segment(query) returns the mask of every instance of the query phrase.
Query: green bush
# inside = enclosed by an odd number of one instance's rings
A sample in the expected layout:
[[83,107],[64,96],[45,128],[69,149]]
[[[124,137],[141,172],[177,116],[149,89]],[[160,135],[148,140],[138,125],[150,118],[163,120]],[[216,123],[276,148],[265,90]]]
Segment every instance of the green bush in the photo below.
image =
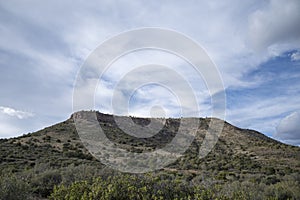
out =
[[299,187],[300,189],[300,185],[298,182],[292,181],[285,181],[283,182],[277,183],[273,185],[270,186],[266,191],[266,197],[268,198],[272,198],[278,200],[295,199],[300,199],[300,192]]
[[14,175],[9,173],[10,174],[2,175],[0,177],[0,200],[24,200],[29,199],[29,194],[30,194],[29,190],[29,186],[27,182],[18,178]]
[[59,185],[61,183],[62,179],[60,172],[57,170],[48,170],[44,172],[40,174],[39,174],[32,178],[30,185],[32,190],[37,196],[46,197],[50,195],[55,185]]
[[62,185],[55,187],[53,192],[50,197],[52,199],[86,199],[88,196],[88,199],[104,199],[102,200],[111,199],[187,199],[194,196],[194,189],[186,184],[179,180],[160,179],[159,177],[153,177],[151,176],[147,177],[131,175],[119,175],[117,176],[111,176],[106,179],[98,178],[93,180],[90,184],[86,181],[76,182],[68,186]]

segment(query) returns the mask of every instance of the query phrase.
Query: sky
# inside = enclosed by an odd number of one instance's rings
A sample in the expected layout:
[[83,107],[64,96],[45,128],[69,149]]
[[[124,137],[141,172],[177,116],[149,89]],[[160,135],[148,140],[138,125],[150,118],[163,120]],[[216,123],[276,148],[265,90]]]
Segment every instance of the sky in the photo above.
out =
[[[78,72],[88,57],[101,43],[122,32],[144,27],[157,27],[176,31],[191,38],[204,48],[207,54],[217,67],[223,82],[226,96],[226,113],[225,120],[241,128],[254,129],[282,142],[300,146],[300,0],[262,0],[194,1],[114,1],[109,0],[95,1],[11,1],[0,1],[0,138],[14,137],[38,130],[69,118],[72,113],[73,92]],[[183,75],[191,82],[200,110],[199,116],[205,117],[211,114],[210,94],[203,80],[196,78],[188,63],[177,56],[162,51],[144,50],[122,57],[113,64],[101,81],[95,95],[95,109],[108,113],[114,113],[108,101],[116,91],[115,87],[126,73],[133,70],[131,67],[156,63],[170,66],[174,70]],[[139,116],[148,116],[152,113],[164,114],[165,117],[177,117],[180,112],[180,104],[177,97],[186,93],[173,94],[169,87],[161,87],[154,84],[148,84],[137,89],[131,96],[128,106],[129,114]],[[160,78],[176,89],[181,85],[171,76],[157,68],[150,68],[148,74]],[[144,77],[129,75],[127,81],[119,86],[117,92],[126,93],[126,86]],[[119,111],[115,114],[125,114]]]

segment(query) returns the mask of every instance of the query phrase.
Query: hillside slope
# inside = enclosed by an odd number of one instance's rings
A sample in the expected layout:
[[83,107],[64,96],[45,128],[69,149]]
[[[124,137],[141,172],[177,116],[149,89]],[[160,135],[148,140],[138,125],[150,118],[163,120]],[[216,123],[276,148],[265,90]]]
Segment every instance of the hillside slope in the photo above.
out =
[[[300,167],[300,148],[284,144],[274,140],[256,131],[243,129],[238,128],[226,122],[217,143],[209,154],[203,158],[198,158],[198,153],[207,130],[210,120],[216,119],[204,118],[200,118],[201,122],[194,141],[184,155],[175,162],[151,174],[173,174],[181,176],[187,180],[205,185],[220,184],[248,181],[255,183],[263,183],[267,185],[275,184],[281,181],[299,181]],[[78,136],[74,122],[74,117],[84,117],[87,112],[79,112],[74,114],[67,120],[39,131],[25,135],[21,137],[0,140],[0,170],[2,174],[8,172],[23,176],[27,173],[28,182],[39,176],[43,171],[52,170],[68,171],[85,169],[89,166],[92,167],[94,173],[87,174],[87,172],[77,179],[91,178],[90,176],[94,176],[103,175],[105,169],[105,174],[119,174],[116,171],[109,169],[92,156],[82,143]],[[137,138],[126,134],[120,130],[114,120],[113,116],[96,112],[98,121],[109,139],[114,142],[117,147],[125,149],[130,152],[150,152],[155,149],[160,148],[172,140],[178,129],[180,119],[166,119],[165,125],[161,131],[153,137],[147,138]],[[39,190],[33,191],[40,196],[45,196],[49,195],[53,186],[64,181],[61,175],[60,179],[50,185],[47,191],[43,193]],[[147,118],[131,118],[138,124],[145,126],[151,121]],[[64,182],[72,183],[73,179]],[[68,179],[68,174],[64,179]]]

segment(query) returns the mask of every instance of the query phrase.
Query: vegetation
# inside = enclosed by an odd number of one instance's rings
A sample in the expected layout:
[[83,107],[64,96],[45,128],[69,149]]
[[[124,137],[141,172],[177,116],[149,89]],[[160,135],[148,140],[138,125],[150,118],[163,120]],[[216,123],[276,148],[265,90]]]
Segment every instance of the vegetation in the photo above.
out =
[[[222,134],[214,148],[205,158],[200,159],[197,155],[211,119],[199,119],[201,123],[196,138],[184,155],[174,163],[160,170],[151,173],[134,175],[117,172],[107,168],[93,157],[82,144],[76,132],[72,117],[66,121],[33,133],[16,138],[0,140],[0,199],[41,199],[45,198],[56,199],[300,199],[300,148],[283,144],[269,138],[255,131],[240,129],[226,123]],[[160,132],[151,138],[136,138],[122,132],[115,123],[113,116],[97,113],[98,119],[108,138],[121,148],[134,152],[148,152],[165,145],[174,137],[180,123],[180,119],[167,119],[166,124]],[[144,126],[149,123],[149,119],[133,118],[134,122]]]
[[223,185],[217,184],[207,187],[200,184],[190,184],[187,180],[172,176],[148,176],[123,175],[111,177],[105,180],[101,178],[96,178],[90,183],[86,181],[75,182],[69,186],[60,185],[55,187],[50,199],[121,199],[200,199],[270,199],[300,199],[299,184],[300,183],[291,181],[278,183],[270,186],[263,184],[256,184],[249,182],[235,182]]

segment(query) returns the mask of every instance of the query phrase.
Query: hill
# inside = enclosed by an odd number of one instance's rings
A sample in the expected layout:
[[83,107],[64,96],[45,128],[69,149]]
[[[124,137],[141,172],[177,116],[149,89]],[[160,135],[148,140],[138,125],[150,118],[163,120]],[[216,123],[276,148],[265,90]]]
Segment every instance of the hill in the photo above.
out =
[[[19,198],[45,198],[52,194],[52,198],[59,199],[59,195],[65,194],[71,191],[75,181],[87,181],[81,182],[86,190],[92,192],[91,186],[100,182],[94,178],[99,176],[105,185],[113,181],[114,185],[125,184],[119,180],[127,180],[126,184],[131,184],[140,181],[140,185],[133,186],[139,190],[148,184],[152,192],[156,191],[159,198],[159,193],[156,189],[158,183],[164,192],[160,195],[166,199],[174,199],[177,190],[178,197],[188,198],[187,194],[196,199],[196,189],[200,191],[199,199],[206,197],[210,198],[231,198],[242,199],[247,196],[254,199],[269,197],[286,198],[300,198],[299,190],[300,172],[300,148],[281,143],[253,130],[241,129],[226,122],[217,143],[207,156],[203,158],[198,157],[198,153],[211,120],[218,120],[211,118],[199,118],[200,125],[196,133],[195,138],[187,151],[175,162],[159,170],[144,174],[127,174],[110,169],[94,158],[79,139],[74,122],[75,117],[83,118],[90,112],[76,112],[67,120],[39,131],[15,138],[0,140],[0,170],[1,174],[0,189],[0,195],[5,199],[11,198],[16,199],[16,191],[22,190],[24,195]],[[165,124],[159,133],[149,138],[138,138],[124,133],[117,125],[112,115],[95,112],[99,123],[109,139],[118,147],[130,152],[140,153],[149,152],[162,147],[170,142],[176,135],[181,119],[165,119]],[[145,127],[151,120],[162,120],[156,119],[130,117],[134,122]],[[165,196],[167,188],[172,186],[179,189],[174,189],[169,196]],[[161,185],[164,180],[170,181],[163,186]],[[14,187],[7,189],[10,182]],[[147,196],[147,198],[152,199],[157,196]],[[129,186],[122,189],[127,191]],[[60,196],[63,200],[67,196]],[[84,192],[76,195],[82,196]],[[117,179],[113,177],[123,177]],[[54,191],[54,186],[58,186]]]

